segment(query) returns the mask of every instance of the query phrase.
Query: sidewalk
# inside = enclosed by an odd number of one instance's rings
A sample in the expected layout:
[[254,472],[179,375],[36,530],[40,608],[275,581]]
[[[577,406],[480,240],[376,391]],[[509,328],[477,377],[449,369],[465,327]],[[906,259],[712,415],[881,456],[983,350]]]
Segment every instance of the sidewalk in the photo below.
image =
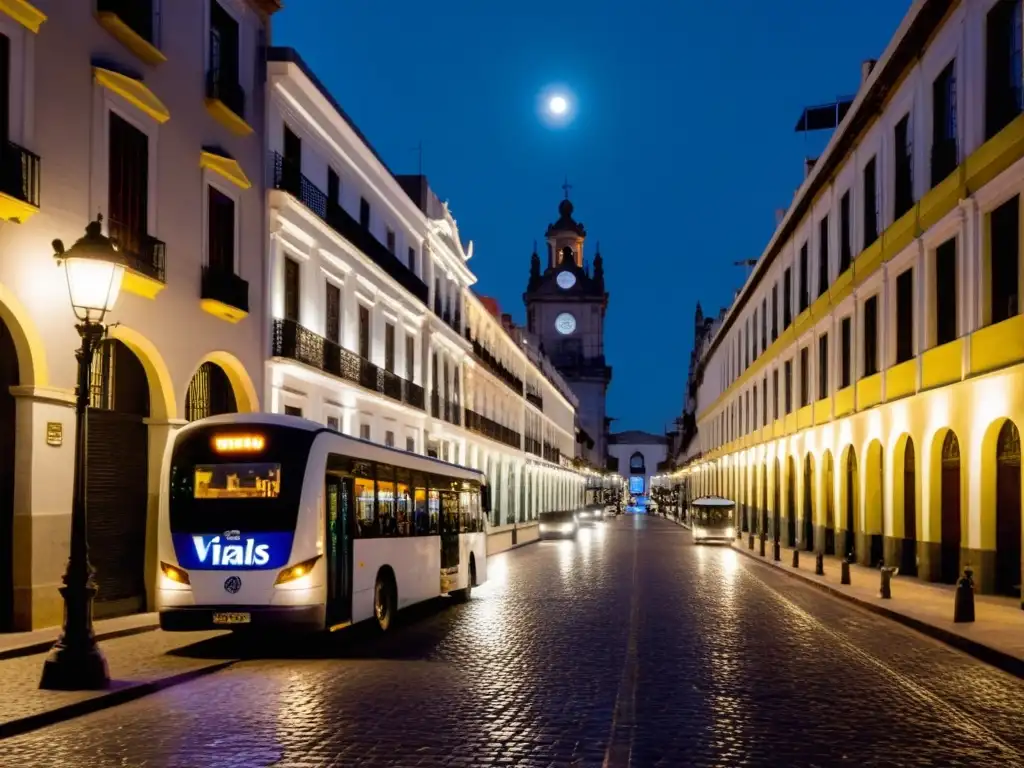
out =
[[[0,660],[38,653],[46,652],[54,643],[60,634],[60,626],[55,626],[37,630],[0,634]],[[98,640],[102,640],[146,632],[157,629],[159,625],[158,613],[153,612],[97,621],[94,622],[94,631]]]
[[851,585],[841,585],[841,558],[825,556],[824,576],[814,576],[815,553],[800,551],[799,568],[792,568],[792,548],[782,547],[780,562],[772,561],[772,542],[766,542],[766,557],[760,557],[760,541],[755,539],[753,551],[748,548],[747,533],[744,538],[733,543],[734,550],[761,562],[764,566],[776,569],[874,612],[884,615],[953,646],[1009,673],[1024,678],[1024,613],[1018,600],[984,595],[975,595],[975,623],[953,623],[955,587],[920,581],[913,577],[898,576],[893,579],[891,587],[892,599],[885,600],[879,597],[880,575],[879,570],[851,564]]
[[[69,692],[40,690],[38,686],[47,651],[0,660],[0,677],[4,694],[0,699],[0,740],[74,717],[123,703],[221,669],[232,664],[232,660],[196,657],[174,653],[184,647],[225,634],[221,632],[169,633],[142,630],[127,626],[119,628],[132,633],[111,637],[100,642],[100,647],[107,660],[111,683],[108,689],[101,691]],[[56,637],[56,630],[41,630],[51,633]]]

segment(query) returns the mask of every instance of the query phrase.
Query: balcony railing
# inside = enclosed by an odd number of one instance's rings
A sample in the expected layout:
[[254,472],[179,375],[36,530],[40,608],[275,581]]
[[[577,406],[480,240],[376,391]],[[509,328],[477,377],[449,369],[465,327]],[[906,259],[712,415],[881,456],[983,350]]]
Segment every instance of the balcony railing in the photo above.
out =
[[556,464],[560,463],[560,450],[556,447],[546,442],[543,445],[543,449],[542,453],[544,459]]
[[40,204],[40,160],[39,156],[12,142],[7,142],[0,150],[0,192],[38,208]]
[[207,98],[219,100],[238,117],[245,119],[245,92],[241,85],[237,82],[237,78],[220,69],[212,69],[207,72],[206,94]]
[[249,305],[248,282],[232,272],[222,269],[204,267],[202,272],[201,291],[201,298],[215,300],[248,313]]
[[524,388],[523,381],[508,369],[487,349],[477,340],[471,337],[471,331],[468,326],[465,331],[465,336],[472,344],[474,354],[479,361],[494,375],[520,396],[524,395]]
[[166,244],[154,237],[143,234],[133,234],[112,216],[108,223],[108,229],[111,239],[116,242],[127,263],[128,269],[162,283],[166,283],[165,262]]
[[327,195],[302,174],[296,161],[285,158],[277,152],[272,152],[273,184],[275,188],[289,193],[338,233],[350,242],[426,306],[428,302],[428,288],[398,257],[393,254],[353,217],[339,205],[328,200]]
[[272,355],[297,361],[344,380],[355,383],[369,390],[420,409],[424,408],[422,387],[404,380],[396,374],[379,367],[356,354],[290,320],[273,320],[272,333]]
[[154,13],[152,0],[97,0],[97,13],[112,13],[119,17],[122,22],[140,37],[150,43],[155,43]]
[[933,144],[931,158],[931,187],[935,186],[948,177],[956,168],[958,164],[958,151],[956,138],[937,141]]
[[524,438],[524,450],[527,452],[539,457],[543,457],[542,446],[540,441],[528,436]]
[[521,434],[473,411],[466,409],[465,413],[467,429],[504,444],[518,449],[522,447]]

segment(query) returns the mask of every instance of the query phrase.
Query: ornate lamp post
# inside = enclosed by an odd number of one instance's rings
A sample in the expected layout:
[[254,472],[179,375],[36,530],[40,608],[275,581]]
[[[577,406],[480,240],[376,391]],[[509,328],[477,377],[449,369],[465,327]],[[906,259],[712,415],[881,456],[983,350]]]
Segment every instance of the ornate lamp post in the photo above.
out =
[[60,591],[65,604],[62,632],[44,664],[40,688],[58,690],[91,690],[105,688],[109,681],[106,661],[96,643],[92,623],[92,604],[97,590],[88,558],[86,481],[87,475],[87,415],[93,354],[106,332],[105,316],[113,308],[120,290],[126,262],[112,241],[102,234],[102,215],[86,227],[86,234],[66,252],[60,239],[53,242],[57,264],[64,267],[73,311],[78,321],[76,328],[83,342],[77,353],[76,434],[70,554]]

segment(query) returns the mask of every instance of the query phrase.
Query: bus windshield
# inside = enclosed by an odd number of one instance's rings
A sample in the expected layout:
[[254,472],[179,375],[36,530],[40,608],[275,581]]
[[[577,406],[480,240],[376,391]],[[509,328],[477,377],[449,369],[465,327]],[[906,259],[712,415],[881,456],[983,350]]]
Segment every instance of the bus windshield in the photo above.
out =
[[548,512],[541,512],[539,515],[539,523],[561,523],[572,522],[575,518],[575,513],[572,511],[552,511]]
[[695,505],[692,512],[692,516],[694,524],[704,527],[726,527],[730,525],[732,520],[732,508],[727,506],[701,506]]

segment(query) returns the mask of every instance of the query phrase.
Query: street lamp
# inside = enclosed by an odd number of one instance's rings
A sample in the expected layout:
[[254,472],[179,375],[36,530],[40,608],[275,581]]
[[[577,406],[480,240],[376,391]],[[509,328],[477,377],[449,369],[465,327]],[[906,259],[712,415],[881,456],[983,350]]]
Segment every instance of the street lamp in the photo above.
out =
[[113,307],[120,291],[126,262],[114,243],[102,234],[102,215],[86,227],[86,234],[67,251],[60,240],[53,240],[54,256],[58,266],[64,266],[73,311],[78,321],[76,328],[82,340],[77,356],[76,426],[70,554],[60,591],[65,603],[62,631],[44,664],[40,688],[55,690],[93,690],[105,688],[110,683],[106,661],[96,643],[92,623],[92,604],[97,591],[88,557],[86,479],[87,475],[87,415],[93,354],[105,335],[104,317]]

